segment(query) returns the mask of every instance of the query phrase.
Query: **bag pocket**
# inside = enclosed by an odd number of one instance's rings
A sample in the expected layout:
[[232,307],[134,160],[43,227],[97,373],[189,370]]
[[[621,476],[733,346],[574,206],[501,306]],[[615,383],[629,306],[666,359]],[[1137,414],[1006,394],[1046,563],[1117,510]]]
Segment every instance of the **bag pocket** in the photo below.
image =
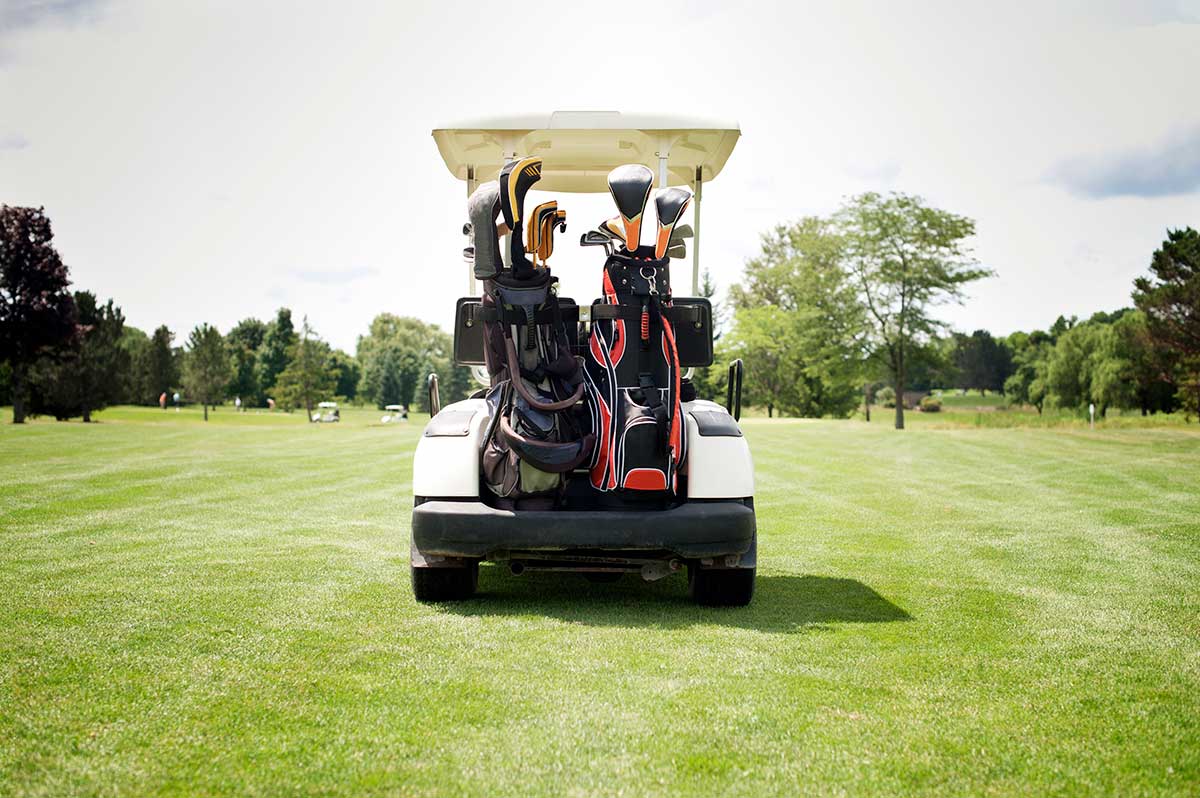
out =
[[662,447],[660,426],[654,410],[636,401],[631,394],[640,393],[640,389],[622,389],[619,393],[619,423],[616,438],[616,460],[617,484],[621,489],[644,491],[665,491],[668,487],[668,463],[669,453]]

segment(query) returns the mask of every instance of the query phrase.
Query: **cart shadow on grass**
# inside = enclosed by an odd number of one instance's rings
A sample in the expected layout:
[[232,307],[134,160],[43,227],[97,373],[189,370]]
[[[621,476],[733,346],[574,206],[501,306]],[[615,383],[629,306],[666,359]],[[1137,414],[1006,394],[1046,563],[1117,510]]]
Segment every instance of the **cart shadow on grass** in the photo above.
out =
[[742,608],[699,608],[688,599],[686,579],[679,575],[648,584],[631,573],[615,583],[591,583],[578,574],[542,573],[514,576],[501,566],[485,564],[480,569],[478,597],[467,601],[440,605],[443,610],[459,615],[481,617],[541,615],[583,625],[676,628],[698,625],[718,625],[777,633],[812,631],[843,623],[882,623],[910,621],[913,616],[866,585],[854,579],[814,575],[758,574],[752,605]]

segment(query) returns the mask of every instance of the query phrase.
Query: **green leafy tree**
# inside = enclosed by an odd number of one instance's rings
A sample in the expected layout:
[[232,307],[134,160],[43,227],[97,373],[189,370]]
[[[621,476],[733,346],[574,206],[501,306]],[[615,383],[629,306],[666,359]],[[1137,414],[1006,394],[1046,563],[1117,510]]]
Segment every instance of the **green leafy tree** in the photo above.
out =
[[761,253],[746,263],[742,284],[730,288],[730,303],[734,310],[733,326],[723,350],[730,356],[742,358],[746,365],[746,401],[767,406],[769,416],[777,409],[786,414],[806,416],[845,416],[856,406],[861,385],[861,343],[865,322],[856,292],[843,265],[844,243],[831,221],[809,216],[791,225],[781,225],[763,236]]
[[193,329],[188,340],[188,349],[184,362],[184,385],[188,394],[203,404],[204,420],[208,420],[208,410],[222,399],[231,374],[231,368],[225,341],[217,329],[207,324],[202,324]]
[[53,234],[50,222],[41,209],[0,205],[0,358],[9,368],[14,425],[25,421],[29,369],[42,354],[57,347],[69,346],[78,334],[76,309],[70,291],[68,269],[53,246]]
[[288,411],[301,406],[305,408],[307,419],[311,422],[315,405],[332,395],[336,382],[335,375],[329,367],[329,346],[317,337],[305,316],[302,323],[301,333],[289,353],[289,364],[278,376],[276,384],[277,401]]
[[1048,367],[1054,344],[1053,340],[1049,334],[1039,331],[1028,333],[1015,333],[1009,337],[1008,345],[1014,353],[1013,358],[1013,373],[1005,380],[1004,391],[1010,403],[1035,407],[1039,415],[1042,414],[1048,393]]
[[[922,199],[908,195],[867,193],[851,199],[835,216],[849,270],[858,289],[869,322],[868,351],[885,364],[897,397],[906,391],[910,355],[914,348],[946,326],[933,316],[936,306],[963,299],[965,285],[992,274],[991,270],[979,267],[964,243],[976,231],[972,219],[927,206]],[[896,402],[895,428],[904,429],[903,402]]]
[[977,390],[982,394],[989,390],[1003,392],[1005,383],[1012,372],[1012,352],[1003,341],[998,341],[987,330],[976,330],[970,336],[954,335],[954,362],[958,378],[956,387],[966,390]]
[[181,372],[179,352],[172,346],[174,335],[166,325],[162,325],[155,329],[150,338],[149,345],[143,352],[142,362],[134,364],[141,376],[141,382],[149,403],[157,403],[161,394],[166,393],[169,397],[180,384]]
[[327,369],[333,374],[335,381],[334,394],[349,400],[353,400],[357,397],[358,385],[361,378],[361,368],[356,358],[339,349],[333,349],[328,356]]
[[134,404],[146,404],[148,400],[141,368],[151,341],[144,331],[126,324],[123,328],[119,344],[128,357],[126,369],[122,379],[123,387],[120,402]]
[[277,377],[287,366],[290,352],[297,341],[290,309],[281,307],[277,313],[276,319],[268,325],[264,334],[261,347],[258,352],[258,382],[264,399],[274,391]]
[[1162,379],[1176,379],[1179,400],[1189,414],[1200,415],[1200,233],[1189,227],[1182,230],[1169,230],[1167,239],[1152,256],[1149,276],[1137,277],[1133,297],[1137,308],[1145,314],[1148,333],[1154,345],[1164,353],[1169,352],[1177,365],[1174,373],[1162,373]]
[[451,337],[435,325],[430,325],[416,319],[384,313],[373,319],[367,336],[359,336],[357,356],[362,368],[359,389],[361,395],[381,409],[389,404],[413,405],[419,391],[419,404],[427,409],[427,396],[423,389],[429,372],[438,372],[442,401],[454,401],[469,388],[469,371],[462,367],[454,366],[451,361],[452,343]]
[[91,292],[81,291],[74,294],[81,334],[69,345],[46,355],[37,364],[32,372],[34,412],[50,414],[60,421],[80,415],[85,423],[90,422],[92,413],[120,400],[124,395],[126,375],[130,372],[130,355],[121,345],[125,317],[111,299],[104,305],[99,305]]
[[235,325],[225,337],[231,363],[232,376],[227,391],[227,396],[241,399],[244,405],[265,406],[265,397],[260,384],[259,357],[267,332],[267,325],[259,319],[247,318]]

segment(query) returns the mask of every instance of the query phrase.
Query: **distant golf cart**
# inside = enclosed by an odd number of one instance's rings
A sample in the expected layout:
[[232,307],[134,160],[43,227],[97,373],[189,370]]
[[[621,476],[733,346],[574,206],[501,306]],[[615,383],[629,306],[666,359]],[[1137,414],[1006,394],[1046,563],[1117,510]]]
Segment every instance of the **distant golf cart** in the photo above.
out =
[[314,412],[311,417],[313,422],[324,423],[334,423],[340,421],[340,413],[337,402],[327,401],[318,403],[318,410]]
[[[713,364],[712,305],[698,294],[701,191],[719,174],[741,134],[735,123],[606,112],[561,113],[485,119],[438,128],[432,133],[449,172],[467,183],[468,295],[457,302],[454,336],[455,363],[470,366],[484,388],[468,399],[439,408],[436,374],[429,379],[431,413],[414,455],[411,560],[413,590],[418,601],[462,600],[475,593],[480,561],[506,562],[511,572],[575,571],[602,582],[633,572],[649,581],[687,570],[691,596],[700,604],[743,606],[752,600],[757,555],[753,461],[739,425],[742,363],[730,364],[726,406],[696,398],[690,370]],[[533,185],[541,192],[611,193],[618,214],[580,236],[580,246],[596,247],[596,300],[582,306],[562,296],[548,266],[556,232],[565,232],[567,212],[552,200],[525,211],[524,195]],[[691,298],[672,294],[670,263],[685,257],[687,237],[692,237]],[[657,224],[642,216],[654,187]],[[653,243],[642,245],[642,226],[651,227]],[[693,201],[693,225],[680,222]]]
[[394,424],[408,421],[408,410],[406,406],[395,404],[391,404],[384,407],[386,412],[381,418],[381,424]]

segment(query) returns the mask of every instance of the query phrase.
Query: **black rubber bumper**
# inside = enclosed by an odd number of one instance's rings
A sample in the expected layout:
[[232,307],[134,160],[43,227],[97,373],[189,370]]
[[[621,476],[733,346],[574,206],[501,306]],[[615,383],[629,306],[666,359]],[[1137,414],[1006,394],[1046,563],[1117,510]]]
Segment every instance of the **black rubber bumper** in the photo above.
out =
[[689,502],[670,510],[638,512],[628,511],[509,511],[492,508],[478,501],[427,501],[414,508],[412,519],[413,543],[422,553],[458,557],[485,558],[502,551],[554,551],[576,549],[670,551],[683,558],[703,558],[745,553],[751,546],[756,528],[754,510],[739,501]]

